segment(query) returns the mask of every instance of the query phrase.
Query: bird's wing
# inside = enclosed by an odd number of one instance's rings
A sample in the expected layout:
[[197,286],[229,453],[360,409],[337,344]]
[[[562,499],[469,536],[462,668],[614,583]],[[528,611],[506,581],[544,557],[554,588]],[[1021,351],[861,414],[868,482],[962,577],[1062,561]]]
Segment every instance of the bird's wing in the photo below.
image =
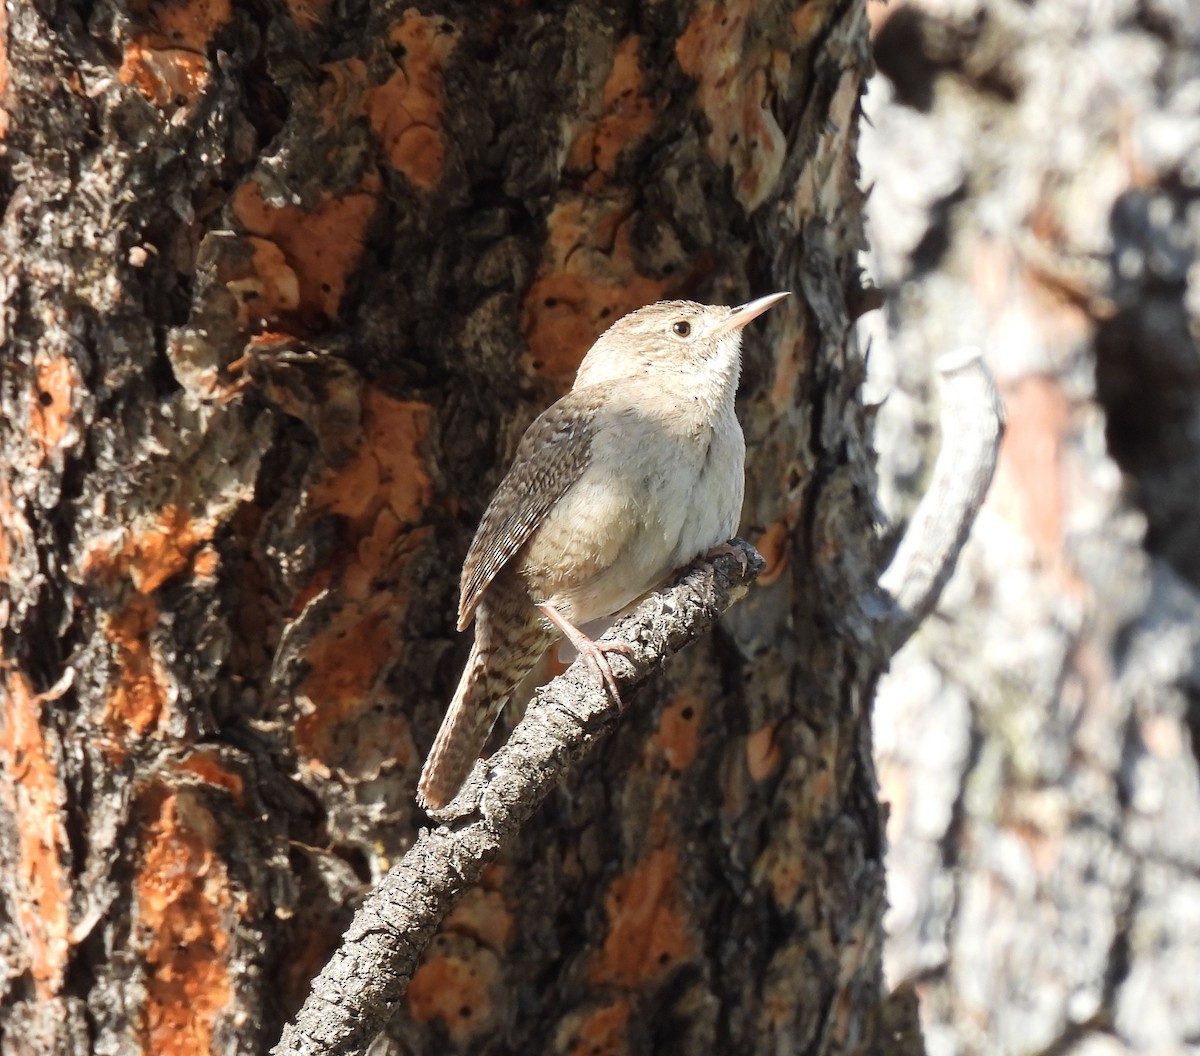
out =
[[564,492],[579,478],[590,457],[596,403],[584,389],[570,392],[540,415],[525,432],[511,466],[487,508],[466,557],[462,573],[458,626],[461,631],[467,626],[484,591],[504,565],[516,554]]

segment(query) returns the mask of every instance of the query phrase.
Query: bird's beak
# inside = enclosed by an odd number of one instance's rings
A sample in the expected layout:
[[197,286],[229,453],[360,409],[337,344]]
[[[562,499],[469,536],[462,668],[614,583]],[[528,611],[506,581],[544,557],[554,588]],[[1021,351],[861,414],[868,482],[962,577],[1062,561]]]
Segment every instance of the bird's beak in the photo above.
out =
[[720,335],[741,329],[781,300],[791,294],[788,292],[780,292],[762,297],[733,308],[728,319],[718,326],[715,334]]

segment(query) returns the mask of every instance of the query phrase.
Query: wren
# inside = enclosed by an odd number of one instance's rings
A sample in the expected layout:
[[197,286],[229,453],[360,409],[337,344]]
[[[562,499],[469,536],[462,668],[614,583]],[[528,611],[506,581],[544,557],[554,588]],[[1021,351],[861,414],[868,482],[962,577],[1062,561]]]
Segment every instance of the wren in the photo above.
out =
[[424,766],[418,786],[418,803],[431,810],[445,806],[462,786],[510,695],[550,647],[564,637],[584,656],[614,697],[618,693],[605,653],[630,648],[620,641],[597,644],[578,628],[621,612],[680,568],[726,542],[738,528],[744,492],[745,443],[735,412],[743,328],[788,294],[776,293],[733,308],[673,299],[649,305],[622,317],[600,336],[580,364],[572,389],[528,426],[508,471],[485,512],[462,569],[458,630],[475,621],[475,642],[457,688]]

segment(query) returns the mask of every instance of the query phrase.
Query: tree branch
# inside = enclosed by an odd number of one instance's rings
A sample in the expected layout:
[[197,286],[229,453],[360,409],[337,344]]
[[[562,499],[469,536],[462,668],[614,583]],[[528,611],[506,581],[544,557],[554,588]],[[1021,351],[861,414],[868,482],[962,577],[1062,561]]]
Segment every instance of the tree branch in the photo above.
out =
[[[463,791],[439,817],[453,819],[434,830],[422,830],[416,842],[358,910],[337,952],[312,984],[311,994],[272,1052],[310,1056],[344,1056],[364,1052],[398,1007],[423,950],[457,899],[478,881],[484,867],[516,833],[549,791],[615,727],[620,707],[599,686],[584,662],[579,660],[537,694],[506,744],[473,773]],[[603,640],[626,640],[634,647],[630,657],[609,653],[613,674],[622,690],[634,687],[655,671],[661,661],[710,629],[724,610],[744,595],[763,567],[763,560],[749,543],[733,539],[730,554],[722,554],[660,592],[656,592],[612,628]]]
[[934,607],[952,573],[990,485],[994,472],[1004,425],[1003,406],[992,377],[977,348],[966,348],[943,356],[937,361],[942,399],[941,431],[942,445],[930,483],[891,562],[878,583],[888,605],[880,623],[887,655],[894,655]]

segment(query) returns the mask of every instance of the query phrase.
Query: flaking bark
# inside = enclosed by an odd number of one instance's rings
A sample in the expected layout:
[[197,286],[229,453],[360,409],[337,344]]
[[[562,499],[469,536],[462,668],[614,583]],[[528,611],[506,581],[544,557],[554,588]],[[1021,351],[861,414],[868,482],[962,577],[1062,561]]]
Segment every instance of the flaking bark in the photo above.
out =
[[641,689],[615,736],[540,811],[442,925],[386,1034],[409,1051],[849,1052],[870,1034],[879,1004],[883,839],[866,717],[878,665],[862,658],[875,630],[859,604],[877,580],[871,461],[851,319],[860,302],[861,197],[856,181],[857,102],[869,64],[862,4],[599,4],[483,8],[473,4],[123,4],[38,0],[6,7],[3,166],[0,464],[0,1052],[22,1056],[267,1051],[347,926],[355,903],[428,823],[412,804],[416,775],[466,652],[453,626],[457,578],[471,534],[524,426],[560,393],[590,342],[618,314],[666,296],[733,304],[776,289],[796,292],[746,344],[741,405],[749,467],[743,529],[767,562],[754,591],[679,663]]

